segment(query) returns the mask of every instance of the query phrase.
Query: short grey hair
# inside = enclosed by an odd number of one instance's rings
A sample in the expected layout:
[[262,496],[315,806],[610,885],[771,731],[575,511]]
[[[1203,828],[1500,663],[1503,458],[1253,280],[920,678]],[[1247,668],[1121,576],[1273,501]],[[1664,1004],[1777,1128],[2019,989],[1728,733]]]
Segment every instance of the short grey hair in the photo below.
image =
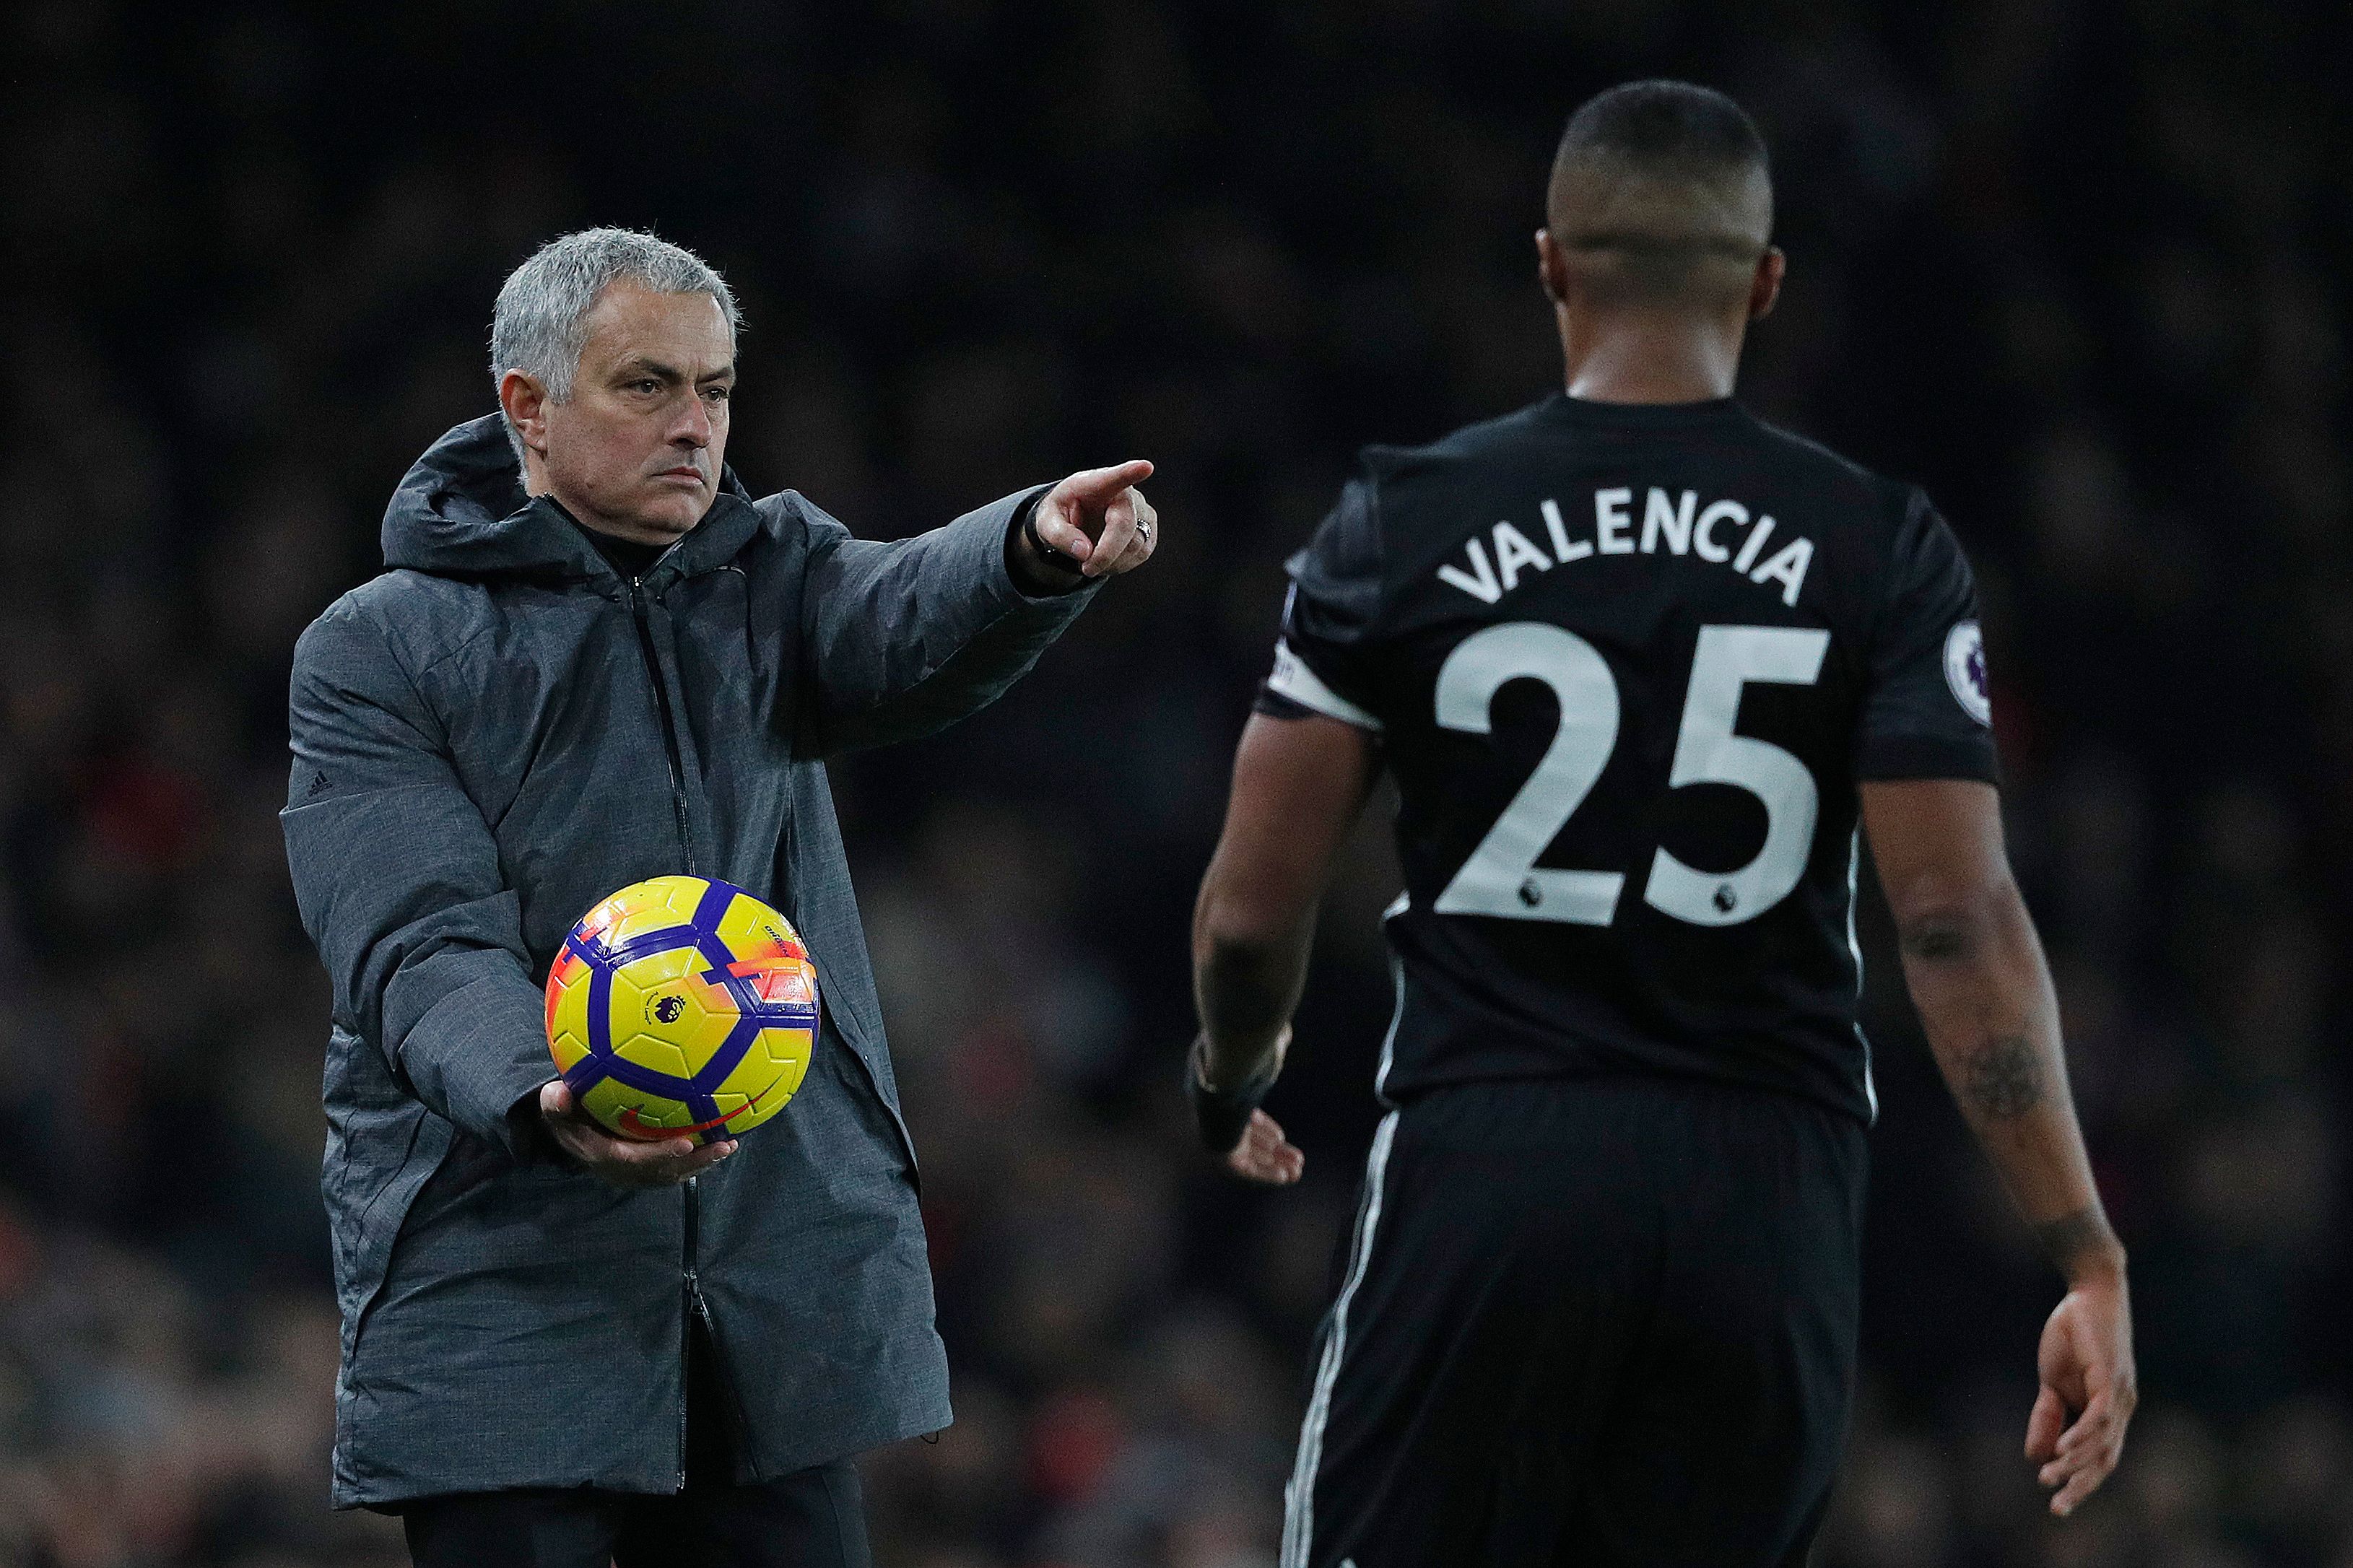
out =
[[[733,294],[718,271],[691,252],[650,233],[608,226],[566,234],[543,246],[508,275],[498,294],[491,331],[491,370],[495,388],[509,371],[519,371],[539,381],[553,402],[567,402],[587,335],[586,318],[605,288],[625,279],[659,293],[706,292],[717,301],[733,335],[741,327],[741,315]],[[523,445],[501,407],[501,418],[520,465]]]

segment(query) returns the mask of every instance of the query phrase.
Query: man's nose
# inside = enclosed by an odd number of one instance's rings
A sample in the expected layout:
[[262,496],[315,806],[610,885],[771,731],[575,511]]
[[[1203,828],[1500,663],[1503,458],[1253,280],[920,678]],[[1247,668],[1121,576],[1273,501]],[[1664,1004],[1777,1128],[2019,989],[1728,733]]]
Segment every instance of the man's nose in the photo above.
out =
[[703,398],[697,394],[688,396],[682,416],[674,421],[670,440],[700,450],[711,445],[713,434],[710,411]]

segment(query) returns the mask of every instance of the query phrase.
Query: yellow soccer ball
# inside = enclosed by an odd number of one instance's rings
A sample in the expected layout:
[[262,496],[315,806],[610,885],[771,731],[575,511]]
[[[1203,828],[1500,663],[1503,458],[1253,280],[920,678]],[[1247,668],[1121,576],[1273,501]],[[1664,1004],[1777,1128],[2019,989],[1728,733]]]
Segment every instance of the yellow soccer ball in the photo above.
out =
[[820,1023],[817,972],[797,935],[783,915],[738,888],[716,879],[669,875],[628,886],[594,906],[571,931],[551,968],[545,990],[548,1041],[557,1068],[581,1107],[617,1135],[647,1141],[686,1136],[702,1144],[739,1135],[774,1116],[796,1093],[807,1072]]

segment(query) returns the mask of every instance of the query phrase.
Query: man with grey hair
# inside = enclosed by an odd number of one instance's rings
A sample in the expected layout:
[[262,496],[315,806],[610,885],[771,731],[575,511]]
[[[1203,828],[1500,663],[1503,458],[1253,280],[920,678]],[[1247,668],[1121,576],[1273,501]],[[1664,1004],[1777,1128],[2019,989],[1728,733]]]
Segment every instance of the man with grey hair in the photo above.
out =
[[[491,330],[491,371],[494,386],[501,385],[508,372],[520,370],[557,403],[569,401],[588,331],[588,313],[603,288],[620,278],[658,294],[710,294],[726,325],[731,344],[743,321],[732,290],[717,271],[691,252],[643,232],[607,227],[577,232],[544,246],[510,274],[497,296]],[[528,461],[528,448],[510,418],[507,436],[519,465]]]
[[[914,1172],[823,763],[835,752],[926,734],[986,705],[1019,678],[1108,578],[1143,563],[1156,543],[1142,461],[1088,471],[998,500],[915,540],[865,542],[793,490],[754,500],[724,462],[739,316],[725,281],[695,256],[650,236],[607,227],[560,237],[519,267],[499,293],[491,342],[499,412],[449,430],[397,487],[382,526],[386,573],[340,599],[301,638],[293,667],[286,837],[299,908],[332,981],[324,1181],[343,1322],[332,1500],[399,1512],[419,1564],[866,1563],[854,1453],[949,1422]],[[818,965],[824,1019],[807,1079],[778,1123],[748,1139],[626,1141],[585,1116],[554,1072],[543,1036],[542,982],[570,926],[623,885],[676,871],[728,881],[787,912]]]

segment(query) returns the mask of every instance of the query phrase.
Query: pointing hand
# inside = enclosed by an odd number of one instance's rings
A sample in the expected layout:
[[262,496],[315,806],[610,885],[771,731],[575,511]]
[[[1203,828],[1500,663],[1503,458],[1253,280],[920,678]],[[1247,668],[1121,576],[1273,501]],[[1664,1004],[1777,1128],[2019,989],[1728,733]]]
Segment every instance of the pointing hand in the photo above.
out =
[[1081,579],[1098,579],[1131,571],[1149,559],[1159,541],[1158,515],[1135,487],[1154,471],[1151,462],[1136,460],[1070,475],[1039,499],[1029,527],[1017,535],[1014,553],[1033,573],[1057,574],[1065,584],[1073,569]]

